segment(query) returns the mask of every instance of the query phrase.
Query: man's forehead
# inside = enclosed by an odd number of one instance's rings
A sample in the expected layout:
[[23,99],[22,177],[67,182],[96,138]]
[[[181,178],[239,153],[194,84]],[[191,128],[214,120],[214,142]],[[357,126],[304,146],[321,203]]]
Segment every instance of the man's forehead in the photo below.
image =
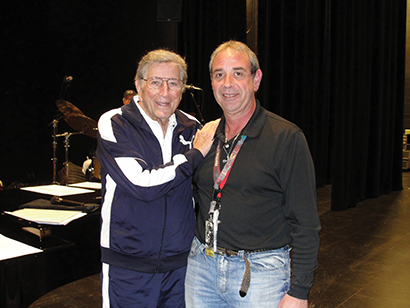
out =
[[245,53],[237,51],[231,49],[227,49],[220,52],[215,58],[213,65],[213,71],[218,71],[223,70],[227,67],[229,67],[229,70],[250,70],[251,66],[249,56]]
[[[230,70],[239,71],[245,70],[247,69],[241,66],[237,66],[239,67],[233,67],[229,68]],[[216,68],[212,71],[216,72],[223,71],[226,69],[223,67],[219,68]]]
[[167,72],[174,73],[178,75],[180,71],[179,72],[179,68],[177,64],[172,62],[156,62],[149,64],[146,71],[147,73],[158,72]]

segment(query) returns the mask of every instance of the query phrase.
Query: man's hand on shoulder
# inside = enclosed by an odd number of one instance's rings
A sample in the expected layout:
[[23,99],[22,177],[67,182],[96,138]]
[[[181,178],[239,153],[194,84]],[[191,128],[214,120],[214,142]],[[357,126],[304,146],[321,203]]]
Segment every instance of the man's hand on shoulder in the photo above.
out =
[[195,138],[193,142],[193,147],[199,150],[202,154],[205,157],[209,151],[212,145],[215,133],[216,130],[219,124],[220,119],[206,123],[202,129],[197,131]]
[[278,308],[308,308],[308,301],[306,300],[299,299],[286,294],[280,302],[278,306]]

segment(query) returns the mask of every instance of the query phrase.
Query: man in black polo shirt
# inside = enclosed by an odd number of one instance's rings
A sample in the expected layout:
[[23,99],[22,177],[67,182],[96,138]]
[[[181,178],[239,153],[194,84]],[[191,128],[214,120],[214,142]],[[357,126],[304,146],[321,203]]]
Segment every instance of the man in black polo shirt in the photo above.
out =
[[[315,176],[314,167],[306,140],[302,131],[295,125],[261,107],[255,96],[262,78],[257,57],[245,44],[235,41],[229,41],[219,46],[212,54],[209,67],[214,95],[223,112],[212,148],[194,174],[194,194],[198,212],[194,239],[189,257],[185,286],[187,307],[308,307],[308,294],[313,283],[314,271],[317,266],[320,223],[317,211]],[[292,248],[292,267],[290,256]]]

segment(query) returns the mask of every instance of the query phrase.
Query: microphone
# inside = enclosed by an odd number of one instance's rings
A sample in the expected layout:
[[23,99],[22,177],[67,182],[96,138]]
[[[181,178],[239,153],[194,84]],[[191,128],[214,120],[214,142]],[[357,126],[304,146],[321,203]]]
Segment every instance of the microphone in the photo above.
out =
[[65,83],[70,84],[71,84],[71,83],[73,79],[73,77],[71,76],[65,76],[63,80]]
[[84,202],[79,202],[77,201],[64,199],[56,196],[53,196],[50,200],[51,203],[57,205],[59,204],[64,205],[82,206],[84,206]]
[[63,99],[63,95],[66,91],[71,85],[73,78],[72,76],[65,76],[61,85],[60,94],[60,99]]
[[190,91],[195,90],[202,91],[204,90],[200,88],[193,85],[185,85],[185,88]]

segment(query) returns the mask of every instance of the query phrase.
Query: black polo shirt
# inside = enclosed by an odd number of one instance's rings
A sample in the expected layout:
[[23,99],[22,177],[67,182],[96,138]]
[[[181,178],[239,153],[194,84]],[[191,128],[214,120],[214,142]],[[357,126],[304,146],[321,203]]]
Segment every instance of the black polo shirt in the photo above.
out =
[[[319,246],[319,237],[320,223],[317,211],[316,190],[314,166],[305,137],[300,128],[279,116],[265,110],[258,101],[255,112],[241,133],[247,137],[232,167],[225,185],[222,189],[218,231],[218,246],[228,249],[239,250],[274,249],[288,245],[292,245],[292,273],[290,295],[300,298],[307,298],[310,288],[313,283],[313,272],[317,265],[317,254]],[[208,213],[214,181],[213,176],[213,169],[218,140],[223,144],[225,137],[224,132],[225,120],[223,116],[216,133],[217,137],[210,151],[194,173],[194,195],[198,209],[197,224],[195,233],[199,240],[204,244],[205,220],[209,217]],[[227,155],[222,149],[220,156],[222,169]],[[229,150],[235,145],[231,144]]]

